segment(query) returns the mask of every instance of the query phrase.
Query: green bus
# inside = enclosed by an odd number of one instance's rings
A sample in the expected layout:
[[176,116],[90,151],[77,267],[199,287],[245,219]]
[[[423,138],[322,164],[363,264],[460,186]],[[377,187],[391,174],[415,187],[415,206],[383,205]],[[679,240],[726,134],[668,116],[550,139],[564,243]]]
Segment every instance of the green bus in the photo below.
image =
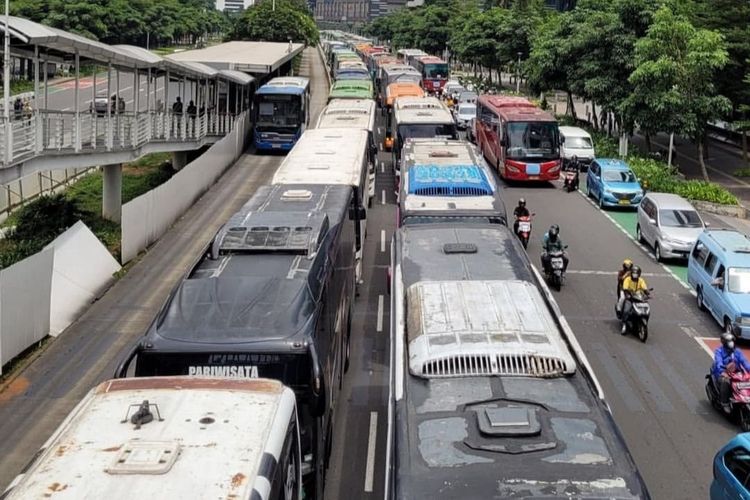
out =
[[367,78],[362,80],[341,80],[334,82],[330,89],[328,100],[329,103],[332,99],[373,99],[374,95],[373,82]]

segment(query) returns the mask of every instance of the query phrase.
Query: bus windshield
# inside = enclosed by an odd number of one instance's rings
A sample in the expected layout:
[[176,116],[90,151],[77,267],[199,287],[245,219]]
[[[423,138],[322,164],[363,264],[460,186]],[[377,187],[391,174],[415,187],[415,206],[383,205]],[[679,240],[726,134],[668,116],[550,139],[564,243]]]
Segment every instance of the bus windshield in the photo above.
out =
[[261,130],[298,128],[302,121],[301,96],[293,95],[275,94],[271,95],[267,94],[262,94],[258,96],[258,118],[256,127]]
[[449,73],[448,65],[445,63],[436,63],[432,64],[424,64],[424,74],[426,78],[447,78]]
[[398,138],[400,144],[404,144],[406,140],[416,138],[437,138],[458,139],[455,124],[451,123],[449,124],[404,124],[398,126]]
[[558,125],[554,122],[509,122],[506,127],[506,135],[508,139],[506,156],[510,159],[522,160],[527,159],[554,159],[559,157]]

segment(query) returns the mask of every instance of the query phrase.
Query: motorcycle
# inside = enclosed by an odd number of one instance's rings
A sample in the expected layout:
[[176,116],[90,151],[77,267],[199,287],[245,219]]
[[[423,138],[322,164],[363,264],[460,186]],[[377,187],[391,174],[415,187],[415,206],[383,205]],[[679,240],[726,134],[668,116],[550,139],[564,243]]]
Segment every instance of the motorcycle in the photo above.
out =
[[573,157],[567,164],[563,171],[563,189],[568,192],[578,191],[579,186],[579,174],[580,168],[579,163],[576,157]]
[[531,218],[536,215],[533,213],[529,216],[522,216],[517,218],[517,228],[516,235],[520,240],[524,248],[527,249],[528,243],[530,238],[531,228]]
[[[549,269],[546,270],[547,280],[556,290],[560,290],[565,278],[564,269],[563,251],[548,252],[549,260]],[[566,246],[563,248],[567,248],[567,244]]]
[[[624,334],[631,333],[637,336],[641,341],[645,343],[648,337],[648,323],[650,316],[650,305],[648,302],[650,295],[644,291],[640,290],[629,294],[625,301],[630,303],[630,311],[626,323],[626,330]],[[649,292],[653,290],[649,288]],[[625,310],[625,306],[622,308]]]
[[728,372],[730,377],[731,391],[729,402],[729,409],[725,410],[721,404],[719,387],[716,384],[711,374],[706,375],[707,382],[705,388],[707,396],[713,407],[726,415],[739,421],[741,428],[743,432],[750,432],[750,373],[735,370]]

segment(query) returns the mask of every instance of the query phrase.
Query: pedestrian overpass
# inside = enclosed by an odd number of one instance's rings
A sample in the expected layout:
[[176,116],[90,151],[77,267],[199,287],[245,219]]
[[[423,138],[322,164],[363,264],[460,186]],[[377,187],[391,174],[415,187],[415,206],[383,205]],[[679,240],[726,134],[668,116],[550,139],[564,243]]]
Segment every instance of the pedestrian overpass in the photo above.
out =
[[[104,187],[103,216],[119,220],[121,180],[121,164],[154,152],[172,152],[175,168],[181,168],[187,160],[187,153],[214,143],[233,130],[239,117],[251,108],[256,78],[245,72],[223,66],[216,68],[200,62],[189,61],[190,56],[182,52],[179,59],[159,56],[143,48],[125,45],[112,46],[18,17],[9,17],[10,56],[28,59],[33,66],[34,90],[31,110],[10,110],[0,120],[0,184],[6,184],[35,173],[59,169],[104,166]],[[50,64],[70,64],[73,69],[71,108],[52,109],[47,69]],[[304,48],[299,44],[274,44],[283,48],[281,60],[288,61]],[[121,84],[121,75],[130,79],[133,97],[126,104]],[[93,75],[87,75],[84,83],[81,68],[93,68]],[[5,32],[6,24],[0,22],[0,31]]]

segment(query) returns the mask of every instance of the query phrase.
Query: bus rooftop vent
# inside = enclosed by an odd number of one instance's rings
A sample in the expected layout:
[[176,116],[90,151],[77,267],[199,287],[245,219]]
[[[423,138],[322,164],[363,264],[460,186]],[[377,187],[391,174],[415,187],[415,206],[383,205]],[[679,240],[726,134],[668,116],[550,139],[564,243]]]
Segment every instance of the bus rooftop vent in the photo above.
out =
[[409,194],[424,196],[464,197],[471,196],[489,196],[493,195],[493,190],[483,169],[476,165],[417,165],[410,168],[408,172],[408,190]]
[[300,189],[292,189],[282,192],[281,199],[285,201],[309,201],[312,197],[312,193],[310,190]]
[[429,157],[436,158],[441,158],[458,157],[458,154],[449,150],[437,150],[429,153]]
[[421,282],[412,285],[407,292],[407,331],[410,373],[425,378],[437,378],[479,376],[499,376],[556,377],[574,373],[576,368],[574,359],[538,288],[530,282],[517,280],[501,281],[467,281]]
[[443,245],[443,250],[445,254],[473,254],[478,252],[478,248],[475,244],[471,243],[447,243]]

